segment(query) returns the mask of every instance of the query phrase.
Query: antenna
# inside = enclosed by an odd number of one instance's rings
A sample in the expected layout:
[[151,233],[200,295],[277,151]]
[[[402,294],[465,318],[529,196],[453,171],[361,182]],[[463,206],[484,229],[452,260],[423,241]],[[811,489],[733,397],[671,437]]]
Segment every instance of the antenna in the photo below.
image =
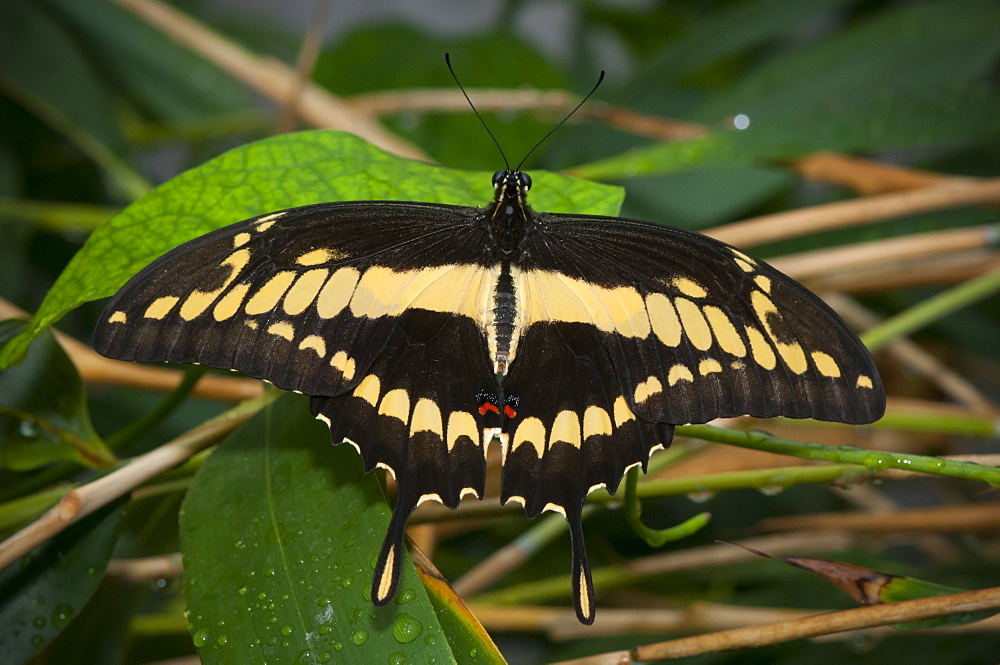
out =
[[602,69],[597,81],[589,93],[557,124],[547,133],[531,148],[518,165],[516,170],[520,171],[522,165],[535,150],[540,145],[575,114],[589,99],[596,91],[602,82],[605,76],[605,71]]
[[[605,76],[605,71],[601,70],[597,81],[589,93],[558,123],[551,129],[533,146],[519,163],[515,170],[520,171],[522,165],[534,151],[558,129],[587,102],[601,84]],[[500,144],[472,102],[457,76],[450,62],[450,54],[446,53],[445,58],[448,68],[466,100],[497,147],[503,159],[506,169],[510,170],[509,163]]]
[[445,59],[449,70],[459,88],[477,117],[497,147],[501,155],[507,170],[509,170],[509,163],[501,146],[496,138],[472,102],[458,78],[450,62],[450,54],[445,52]]

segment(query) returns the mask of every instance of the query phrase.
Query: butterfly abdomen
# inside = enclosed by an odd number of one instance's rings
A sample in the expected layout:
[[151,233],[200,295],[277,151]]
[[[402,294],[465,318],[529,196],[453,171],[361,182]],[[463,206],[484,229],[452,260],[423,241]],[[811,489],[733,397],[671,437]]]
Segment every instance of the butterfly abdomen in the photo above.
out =
[[517,311],[517,299],[509,262],[504,262],[501,267],[494,292],[493,325],[495,339],[494,372],[501,375],[506,374],[510,359],[510,353],[515,331],[515,322]]

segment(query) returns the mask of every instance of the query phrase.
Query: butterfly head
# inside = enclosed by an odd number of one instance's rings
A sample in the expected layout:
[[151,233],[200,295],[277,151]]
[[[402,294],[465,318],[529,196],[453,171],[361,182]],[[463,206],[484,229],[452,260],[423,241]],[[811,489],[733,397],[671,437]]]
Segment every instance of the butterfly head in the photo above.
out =
[[495,191],[494,199],[502,214],[514,214],[515,208],[524,208],[527,192],[531,186],[531,179],[528,174],[518,170],[507,169],[496,172],[493,176],[493,184]]

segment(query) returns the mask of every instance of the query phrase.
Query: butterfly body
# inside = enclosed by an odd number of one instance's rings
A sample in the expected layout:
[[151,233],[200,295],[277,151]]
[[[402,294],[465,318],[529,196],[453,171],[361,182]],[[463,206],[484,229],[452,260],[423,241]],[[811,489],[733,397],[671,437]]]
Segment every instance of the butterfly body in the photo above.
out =
[[525,201],[531,179],[509,169],[494,175],[495,199],[484,208],[422,203],[379,201],[317,204],[259,216],[202,236],[164,255],[132,279],[109,303],[95,334],[95,348],[105,355],[130,360],[193,362],[236,370],[310,396],[313,414],[330,426],[333,443],[351,442],[360,452],[366,472],[381,466],[395,475],[398,491],[393,517],[376,566],[372,594],[375,603],[388,603],[398,584],[405,524],[415,506],[432,499],[454,508],[465,495],[484,496],[487,444],[499,438],[502,456],[501,500],[520,502],[530,518],[548,509],[567,517],[573,542],[573,592],[580,621],[594,621],[594,597],[583,542],[581,512],[587,493],[603,486],[614,492],[624,472],[670,442],[675,425],[738,415],[808,417],[852,423],[872,422],[882,414],[885,399],[874,363],[855,335],[823,302],[789,278],[734,248],[695,233],[634,220],[534,212]]

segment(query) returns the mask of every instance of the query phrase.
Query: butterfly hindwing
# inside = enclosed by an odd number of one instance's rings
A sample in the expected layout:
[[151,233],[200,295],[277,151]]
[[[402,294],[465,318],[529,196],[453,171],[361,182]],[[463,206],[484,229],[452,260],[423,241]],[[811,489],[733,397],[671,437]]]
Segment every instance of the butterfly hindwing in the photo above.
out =
[[553,322],[533,324],[521,339],[519,353],[504,384],[505,392],[518,397],[516,406],[507,411],[501,501],[515,500],[522,504],[530,518],[547,509],[563,513],[569,524],[573,550],[573,590],[579,620],[589,625],[594,619],[594,597],[590,571],[583,542],[582,511],[587,494],[598,487],[606,487],[613,493],[626,469],[638,463],[644,468],[652,450],[669,444],[673,431],[672,426],[637,419],[613,378],[614,369],[600,334],[592,325]]
[[483,496],[485,480],[484,426],[475,395],[496,385],[489,368],[482,335],[471,320],[423,310],[408,310],[397,317],[379,356],[351,394],[338,397],[312,397],[312,412],[330,425],[333,442],[350,441],[361,453],[366,473],[379,466],[392,472],[398,488],[393,515],[377,564],[372,589],[372,600],[382,605],[395,593],[399,578],[405,524],[412,510],[423,501],[434,499],[453,509],[464,495]]

